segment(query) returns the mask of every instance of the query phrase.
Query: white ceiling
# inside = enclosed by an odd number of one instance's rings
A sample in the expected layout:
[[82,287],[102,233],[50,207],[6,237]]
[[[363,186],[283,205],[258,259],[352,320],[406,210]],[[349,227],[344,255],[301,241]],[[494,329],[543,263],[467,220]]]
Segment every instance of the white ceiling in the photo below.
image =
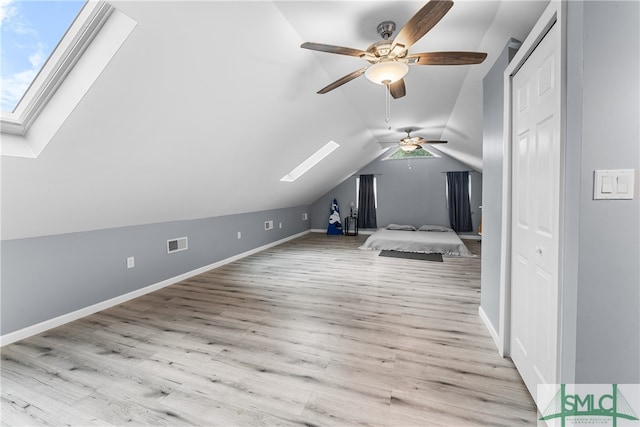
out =
[[[416,135],[450,141],[442,150],[479,170],[482,166],[482,79],[511,36],[523,40],[544,9],[548,1],[458,1],[438,25],[410,49],[411,53],[445,50],[487,51],[488,59],[481,65],[457,67],[413,66],[406,78],[407,96],[391,102],[391,132],[385,122],[384,88],[369,82],[362,76],[323,96],[315,92],[335,80],[367,64],[359,58],[310,51],[299,47],[304,40],[363,49],[379,39],[375,28],[380,21],[394,20],[399,28],[425,3],[388,1],[327,2],[115,1],[111,4],[137,22],[137,27],[38,159],[2,157],[2,238],[9,239],[238,213],[309,204],[381,154],[377,142],[398,140],[406,127],[417,128]],[[283,183],[278,180],[329,140],[337,141],[341,147],[295,183]]]

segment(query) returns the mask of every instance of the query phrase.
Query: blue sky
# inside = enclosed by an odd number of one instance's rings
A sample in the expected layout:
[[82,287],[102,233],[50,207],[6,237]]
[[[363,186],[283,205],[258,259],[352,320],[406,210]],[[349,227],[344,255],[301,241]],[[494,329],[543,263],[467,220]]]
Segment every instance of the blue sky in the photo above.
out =
[[44,1],[28,0],[0,0],[0,110],[12,112],[16,105],[52,52],[84,4],[84,1],[68,0],[57,1],[51,0]]

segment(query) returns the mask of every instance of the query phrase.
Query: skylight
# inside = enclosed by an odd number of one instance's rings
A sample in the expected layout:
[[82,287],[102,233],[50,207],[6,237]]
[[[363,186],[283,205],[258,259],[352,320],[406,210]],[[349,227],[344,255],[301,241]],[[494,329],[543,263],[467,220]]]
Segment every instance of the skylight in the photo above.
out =
[[313,154],[281,179],[281,181],[288,182],[293,182],[296,180],[316,165],[326,157],[332,152],[340,146],[334,141],[330,141],[322,147]]
[[114,10],[112,6],[103,1],[57,0],[38,1],[28,0],[0,0],[1,51],[0,56],[0,88],[1,132],[23,135],[55,92]]
[[0,78],[1,86],[0,106],[2,112],[13,112],[25,93],[71,25],[86,2],[70,0],[60,1],[30,1],[0,0],[0,28],[1,32],[0,47]]

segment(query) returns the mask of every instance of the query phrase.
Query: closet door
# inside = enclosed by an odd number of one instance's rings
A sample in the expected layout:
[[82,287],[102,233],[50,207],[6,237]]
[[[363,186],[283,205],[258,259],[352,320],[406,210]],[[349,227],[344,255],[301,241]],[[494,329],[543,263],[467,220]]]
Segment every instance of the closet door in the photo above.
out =
[[557,378],[559,321],[559,270],[560,166],[561,150],[560,127],[561,96],[560,91],[560,43],[558,27],[556,23],[549,31],[513,78],[512,83],[512,202],[511,289],[511,331],[510,342],[511,356],[531,394],[536,399],[537,384],[554,384]]

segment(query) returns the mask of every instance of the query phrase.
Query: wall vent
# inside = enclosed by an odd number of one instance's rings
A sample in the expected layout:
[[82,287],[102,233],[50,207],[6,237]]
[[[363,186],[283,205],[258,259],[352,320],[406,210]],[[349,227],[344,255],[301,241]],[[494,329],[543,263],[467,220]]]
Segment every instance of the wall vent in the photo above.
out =
[[188,238],[186,237],[180,237],[182,238],[171,239],[167,241],[167,251],[168,253],[172,253],[187,250],[188,248]]
[[273,229],[274,224],[272,219],[268,221],[265,221],[264,225],[265,229],[265,230],[269,230]]

